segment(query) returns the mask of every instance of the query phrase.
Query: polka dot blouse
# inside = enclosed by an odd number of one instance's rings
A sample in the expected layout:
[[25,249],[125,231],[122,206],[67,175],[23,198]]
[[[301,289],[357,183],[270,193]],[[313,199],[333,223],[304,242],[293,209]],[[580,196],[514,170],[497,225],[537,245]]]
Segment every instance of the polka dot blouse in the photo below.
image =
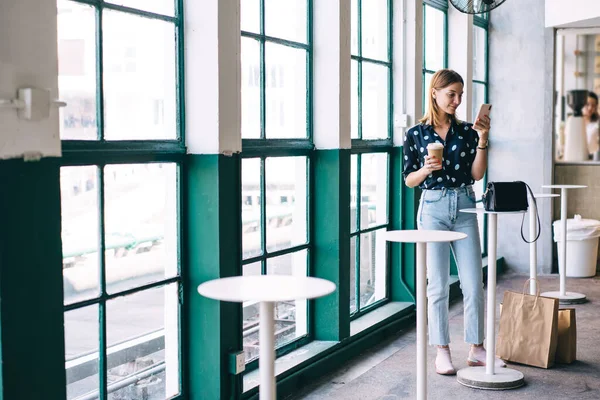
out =
[[423,167],[427,153],[427,144],[436,142],[444,145],[442,165],[442,170],[434,171],[419,185],[423,189],[437,189],[455,187],[462,187],[474,183],[471,173],[471,167],[476,155],[476,150],[479,138],[477,132],[472,128],[472,124],[463,122],[452,124],[445,141],[436,133],[431,125],[419,124],[408,130],[404,138],[403,155],[404,161],[403,174],[405,178],[411,173]]

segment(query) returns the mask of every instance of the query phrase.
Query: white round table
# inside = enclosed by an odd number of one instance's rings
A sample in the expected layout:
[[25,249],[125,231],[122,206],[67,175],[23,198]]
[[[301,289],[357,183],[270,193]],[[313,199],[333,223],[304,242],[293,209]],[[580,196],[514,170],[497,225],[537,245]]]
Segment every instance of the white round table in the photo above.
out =
[[[536,295],[537,291],[537,240],[530,243],[530,292],[531,295]],[[531,201],[528,208],[529,216],[529,239],[531,240],[535,239],[538,233],[537,230],[537,208],[535,203]],[[556,194],[542,193],[536,193],[532,196],[536,199],[559,197],[561,195]]]
[[260,381],[259,392],[260,400],[276,400],[276,392],[274,362],[275,358],[274,331],[274,302],[318,298],[334,292],[337,286],[333,283],[320,278],[279,275],[262,275],[258,276],[240,276],[217,279],[206,282],[198,286],[198,292],[205,297],[223,301],[234,302],[256,301],[260,303],[259,338],[259,365]]
[[428,230],[401,230],[385,232],[384,236],[387,241],[402,243],[416,243],[416,261],[417,265],[416,278],[416,314],[417,336],[417,400],[427,400],[427,373],[426,368],[427,362],[426,358],[427,344],[427,308],[426,289],[427,285],[426,272],[426,244],[429,242],[449,242],[464,239],[468,236],[464,233],[448,231]]
[[495,364],[496,344],[495,331],[496,309],[496,269],[497,247],[497,219],[498,215],[522,214],[526,211],[504,212],[498,212],[486,211],[482,208],[472,208],[468,209],[461,209],[460,212],[488,214],[488,253],[487,286],[487,322],[486,327],[487,335],[486,358],[486,367],[469,367],[461,369],[457,373],[457,381],[465,386],[479,389],[504,390],[518,388],[524,384],[524,377],[521,372],[510,368],[500,368],[496,371]]
[[586,302],[586,295],[579,293],[566,291],[566,274],[567,244],[566,236],[567,228],[567,190],[574,189],[588,188],[584,185],[543,185],[542,188],[561,189],[561,218],[562,236],[563,240],[559,243],[562,251],[559,251],[560,262],[559,263],[559,291],[544,292],[540,295],[547,297],[558,298],[560,304],[576,304]]

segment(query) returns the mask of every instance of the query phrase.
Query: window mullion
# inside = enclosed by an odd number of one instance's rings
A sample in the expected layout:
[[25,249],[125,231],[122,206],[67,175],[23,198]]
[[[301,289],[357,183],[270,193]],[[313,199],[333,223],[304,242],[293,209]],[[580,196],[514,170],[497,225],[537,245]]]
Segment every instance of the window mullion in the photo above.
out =
[[[107,294],[106,287],[106,276],[105,243],[105,207],[104,174],[104,166],[97,166],[98,198],[98,215],[99,223],[98,252],[99,274],[99,281],[100,297],[105,298]],[[102,300],[99,304],[99,364],[99,380],[100,400],[108,400],[108,395],[107,391],[108,385],[107,340],[106,311],[106,300]]]
[[104,137],[104,84],[103,61],[103,29],[102,31],[103,17],[102,10],[99,6],[95,8],[96,20],[96,96],[96,112],[97,134],[97,139],[101,141]]
[[362,72],[362,0],[357,0],[357,38],[358,42],[357,45],[358,55],[357,66],[358,86],[357,90],[358,104],[357,106],[358,110],[358,124],[357,128],[358,132],[358,138],[362,140]]
[[266,139],[266,60],[265,49],[266,45],[265,34],[265,0],[260,0],[260,33],[261,37],[259,42],[260,46],[260,53],[259,57],[260,69],[260,125],[260,139]]
[[[260,206],[261,210],[260,214],[261,234],[261,245],[263,257],[267,254],[267,245],[266,226],[267,224],[266,207],[266,159],[267,158],[261,157],[260,174]],[[266,257],[261,263],[261,275],[267,275],[266,261]]]
[[355,292],[356,312],[360,312],[360,258],[361,254],[360,249],[360,241],[361,219],[361,204],[362,192],[361,188],[362,184],[362,170],[361,166],[362,162],[362,154],[357,154],[357,184],[356,215],[356,228],[359,233],[356,235],[355,244]]

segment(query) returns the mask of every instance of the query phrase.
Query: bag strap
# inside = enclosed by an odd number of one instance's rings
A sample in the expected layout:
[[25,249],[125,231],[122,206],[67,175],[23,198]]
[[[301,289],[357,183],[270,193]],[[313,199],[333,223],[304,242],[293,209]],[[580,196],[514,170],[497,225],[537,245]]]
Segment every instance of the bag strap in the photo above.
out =
[[534,240],[528,241],[525,237],[523,231],[525,216],[526,213],[523,214],[523,216],[521,228],[521,235],[523,240],[527,243],[532,243],[537,241],[540,236],[541,232],[541,224],[539,216],[539,212],[535,198],[535,197],[531,189],[527,183],[523,182],[521,182],[525,185],[531,196],[531,198],[534,204],[536,209],[537,225],[537,235]]
[[530,278],[525,281],[522,291],[522,294],[520,306],[521,307],[523,306],[525,293],[527,283],[531,281],[536,281],[536,285],[537,293],[535,297],[533,308],[534,309],[535,309],[537,305],[537,301],[540,296],[540,292],[539,281],[535,278]]

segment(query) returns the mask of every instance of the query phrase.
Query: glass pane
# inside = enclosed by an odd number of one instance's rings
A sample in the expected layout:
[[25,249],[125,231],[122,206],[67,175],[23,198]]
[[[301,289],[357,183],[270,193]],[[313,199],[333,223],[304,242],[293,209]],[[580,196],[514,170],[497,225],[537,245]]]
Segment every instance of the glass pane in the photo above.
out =
[[360,56],[358,49],[358,0],[351,0],[351,54],[353,55]]
[[89,393],[97,392],[99,388],[99,365],[98,361],[99,355],[99,313],[97,304],[71,311],[65,312],[64,316],[65,342],[65,363],[67,383],[67,399],[70,400]]
[[472,115],[471,119],[474,121],[479,111],[481,104],[485,103],[485,95],[486,85],[474,82],[473,83],[473,92],[472,111]]
[[351,197],[350,202],[350,224],[351,232],[355,232],[358,230],[357,217],[358,185],[358,155],[354,154],[355,155],[351,155],[351,184],[350,193]]
[[267,251],[271,252],[277,250],[307,243],[307,203],[308,199],[307,190],[307,157],[279,157],[266,159],[266,202],[267,224],[266,230],[267,238]]
[[[178,283],[140,292],[108,301],[106,305],[107,353],[109,400],[136,399],[168,398],[179,393],[179,318]],[[122,388],[117,389],[114,385],[126,379],[135,376],[139,379]]]
[[61,213],[63,268],[64,303],[69,304],[98,296],[99,291],[99,272],[98,265],[99,259],[98,246],[99,228],[98,224],[99,218],[97,169],[94,165],[83,167],[61,167]]
[[388,0],[370,0],[362,2],[362,56],[365,57],[384,61],[388,61]]
[[424,4],[425,20],[425,68],[429,70],[435,71],[444,67],[445,35],[445,20],[446,14],[442,11]]
[[105,128],[105,138],[109,140],[176,139],[176,75],[175,28],[172,23],[150,19],[105,9],[103,24]]
[[431,81],[433,74],[428,73],[424,73],[424,88],[423,92],[424,100],[424,108],[425,112],[428,109],[429,105],[429,93],[431,89],[430,86]]
[[303,43],[307,43],[307,0],[265,0],[265,34],[269,36]]
[[359,115],[358,104],[359,90],[360,84],[358,74],[358,62],[354,60],[351,60],[351,86],[352,84],[351,93],[351,138],[359,138],[358,126],[359,122]]
[[[275,332],[276,338],[274,347],[278,348],[295,339],[307,334],[308,323],[307,300],[296,300],[298,301],[279,302],[275,303],[275,317],[276,321]],[[258,358],[259,352],[259,326],[260,306],[258,302],[249,301],[243,303],[243,339],[246,363]],[[284,275],[307,276],[307,250],[297,252],[273,258],[267,260],[267,273],[273,275]],[[259,275],[261,266],[260,262],[244,266],[244,275]]]
[[253,263],[244,265],[242,266],[243,270],[243,276],[254,276],[261,275],[262,273],[262,266],[261,268],[262,262],[258,261]]
[[69,1],[59,0],[57,5],[58,11],[57,17],[58,57],[59,76],[58,80],[59,98],[67,103],[66,107],[59,109],[60,123],[60,139],[87,140],[97,140],[96,111],[96,75],[95,12],[92,7],[77,4]]
[[386,224],[388,220],[387,211],[388,165],[388,153],[373,153],[361,155],[361,229],[379,225]]
[[389,127],[388,115],[389,111],[388,96],[388,67],[366,62],[362,62],[362,139],[389,138]]
[[486,30],[477,26],[473,26],[473,79],[482,81],[486,81],[486,54],[487,34]]
[[174,11],[175,0],[150,0],[152,1],[144,0],[104,0],[107,2],[137,9],[170,16],[174,16],[175,9]]
[[357,311],[356,294],[356,249],[358,241],[358,236],[351,237],[350,252],[350,266],[349,264],[350,272],[350,313],[353,313]]
[[[308,317],[307,300],[291,300],[293,301],[279,302],[275,302],[275,319],[276,323],[275,328],[276,336],[275,345],[277,348],[307,334],[308,325],[307,322]],[[308,267],[307,265],[308,253],[306,249],[301,251],[273,258],[267,259],[267,274],[272,275],[280,275],[307,276]]]
[[241,0],[241,30],[258,34],[260,33],[260,0]]
[[152,163],[148,164],[110,165],[105,167],[104,183],[105,191],[105,254],[107,291],[112,293],[178,275],[177,196],[176,164],[166,164]]
[[260,89],[261,85],[260,70],[260,46],[257,40],[241,37],[241,63],[242,81],[241,85],[242,121],[242,138],[260,138],[261,132],[261,106]]
[[307,98],[307,73],[306,69],[307,63],[307,52],[302,49],[297,49],[277,44],[267,43],[265,50],[266,54],[266,89],[266,137],[271,138],[307,138],[306,104]]
[[[259,341],[259,315],[260,303],[253,301],[248,301],[243,303],[243,345],[245,353],[245,361],[247,363],[254,359],[258,358],[259,353],[259,349],[258,345]],[[261,261],[250,264],[243,265],[243,276],[252,276],[261,275]]]
[[386,259],[387,255],[387,244],[383,233],[387,229],[383,229],[361,234],[360,243],[360,308],[362,309],[367,306],[386,297],[386,287],[387,265]]
[[262,254],[261,243],[261,194],[260,190],[261,162],[259,158],[252,158],[250,159],[242,159],[242,237],[243,259],[250,258]]

